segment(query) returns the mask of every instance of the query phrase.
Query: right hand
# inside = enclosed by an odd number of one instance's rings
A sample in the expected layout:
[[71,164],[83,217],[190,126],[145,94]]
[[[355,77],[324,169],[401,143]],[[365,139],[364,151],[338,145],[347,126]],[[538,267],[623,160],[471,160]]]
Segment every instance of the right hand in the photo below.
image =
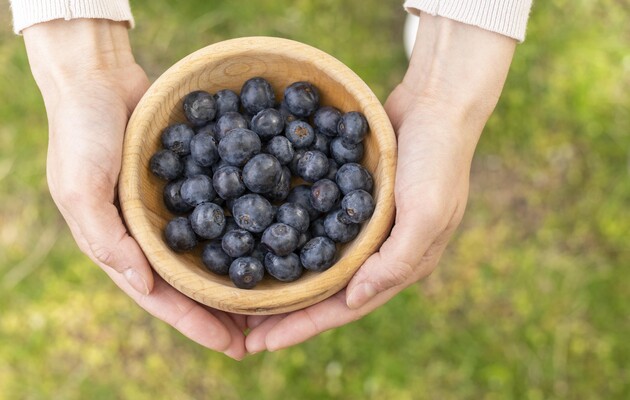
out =
[[49,138],[47,173],[50,192],[80,249],[105,271],[115,283],[144,309],[171,325],[191,339],[208,348],[222,352],[235,359],[242,359],[245,354],[245,317],[207,308],[180,293],[152,271],[148,261],[137,243],[129,234],[122,220],[117,203],[116,189],[121,166],[123,138],[128,119],[138,102],[149,86],[147,76],[139,65],[135,63],[129,44],[126,25],[114,21],[79,19],[69,21],[57,20],[35,25],[23,31],[32,71],[44,98],[49,124]]

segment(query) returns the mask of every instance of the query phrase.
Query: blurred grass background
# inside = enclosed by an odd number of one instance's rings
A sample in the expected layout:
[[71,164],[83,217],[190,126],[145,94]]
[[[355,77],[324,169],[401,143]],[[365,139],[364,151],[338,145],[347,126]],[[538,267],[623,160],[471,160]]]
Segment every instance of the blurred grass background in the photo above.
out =
[[[45,168],[47,126],[43,104],[29,71],[22,40],[11,33],[7,0],[0,4],[0,399],[241,399],[630,399],[630,76],[630,2],[626,0],[548,0],[535,2],[525,43],[519,46],[500,102],[483,135],[474,161],[468,213],[436,272],[362,320],[285,351],[255,355],[239,363],[195,345],[169,327],[145,314],[77,250],[46,189]],[[180,2],[133,0],[137,28],[130,33],[138,60],[153,79],[186,54],[218,40],[249,35],[275,35],[300,40],[327,51],[354,69],[383,101],[407,69],[402,44],[403,0],[314,0],[238,2],[224,0]]]

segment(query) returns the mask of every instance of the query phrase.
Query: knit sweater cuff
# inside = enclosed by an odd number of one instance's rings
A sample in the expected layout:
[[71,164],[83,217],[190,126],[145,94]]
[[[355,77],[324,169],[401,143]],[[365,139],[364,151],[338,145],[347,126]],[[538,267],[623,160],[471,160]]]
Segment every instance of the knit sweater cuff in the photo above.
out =
[[467,1],[455,0],[406,0],[404,6],[407,11],[417,15],[421,11],[436,16],[440,16],[483,28],[515,39],[519,42],[524,42],[527,23],[532,3],[532,0],[471,0]]
[[82,18],[94,18],[107,19],[115,21],[126,21],[131,29],[134,25],[134,21],[128,0],[11,0],[11,6],[13,14],[13,26],[15,34],[21,34],[22,30],[37,23],[45,22],[57,19],[61,19],[68,20]]

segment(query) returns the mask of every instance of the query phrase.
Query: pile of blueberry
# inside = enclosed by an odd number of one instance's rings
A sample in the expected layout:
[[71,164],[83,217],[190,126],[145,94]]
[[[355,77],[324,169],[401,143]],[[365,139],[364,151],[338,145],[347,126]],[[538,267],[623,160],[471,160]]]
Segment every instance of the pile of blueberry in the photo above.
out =
[[166,128],[161,135],[163,148],[151,156],[150,167],[152,173],[167,181],[163,193],[164,205],[177,216],[166,225],[165,240],[169,247],[178,252],[190,251],[203,241],[202,261],[208,270],[221,275],[229,275],[236,287],[252,289],[266,273],[281,281],[289,282],[298,279],[305,270],[324,271],[336,262],[336,244],[349,242],[357,236],[361,223],[370,218],[376,207],[372,195],[373,179],[369,172],[359,164],[364,152],[363,141],[369,130],[367,119],[359,112],[343,113],[333,107],[320,105],[320,96],[317,88],[309,82],[296,82],[286,88],[282,102],[277,106],[274,90],[268,81],[259,76],[245,81],[239,95],[230,90],[222,90],[213,95],[203,91],[192,92],[184,98],[183,107],[188,123],[175,124]]

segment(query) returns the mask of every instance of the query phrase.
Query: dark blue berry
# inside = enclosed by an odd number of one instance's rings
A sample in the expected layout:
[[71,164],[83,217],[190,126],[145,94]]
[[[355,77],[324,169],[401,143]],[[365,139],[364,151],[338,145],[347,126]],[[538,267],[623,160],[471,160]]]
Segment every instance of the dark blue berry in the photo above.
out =
[[277,108],[278,110],[281,114],[284,120],[285,124],[285,126],[289,124],[289,123],[300,119],[300,118],[291,113],[287,106],[285,102],[283,100]]
[[364,153],[364,147],[362,141],[357,144],[348,144],[343,141],[340,137],[336,137],[331,141],[330,148],[330,152],[332,157],[338,164],[342,165],[348,163],[356,163],[360,161],[363,157]]
[[337,185],[332,181],[328,179],[322,179],[313,184],[311,188],[310,199],[311,206],[320,212],[327,212],[336,206],[340,198],[340,191]]
[[310,227],[310,232],[312,237],[326,236],[326,233],[324,227],[324,218],[319,218],[311,222]]
[[247,194],[234,200],[232,207],[232,214],[238,226],[243,229],[256,233],[262,232],[272,223],[274,216],[273,208],[270,202],[259,194]]
[[277,109],[269,108],[258,112],[251,120],[251,129],[258,134],[262,141],[267,141],[276,136],[281,134],[284,130],[284,120],[282,115]]
[[295,152],[291,143],[285,136],[275,136],[266,144],[265,150],[268,154],[273,155],[279,161],[281,165],[285,165],[289,164],[292,160],[294,156]]
[[216,122],[213,121],[201,127],[197,127],[195,130],[196,134],[204,133],[205,134],[209,134],[214,137],[215,135]]
[[226,254],[227,254],[231,257],[236,258],[244,256],[252,252],[255,246],[255,240],[251,233],[242,229],[235,229],[225,233],[222,239],[222,247]]
[[299,120],[288,123],[285,129],[285,135],[296,149],[306,148],[310,146],[315,139],[315,133],[312,127],[307,122]]
[[268,254],[269,253],[269,249],[265,246],[258,240],[256,240],[256,244],[253,251],[251,252],[250,256],[255,258],[264,263],[264,259],[267,253]]
[[321,133],[316,132],[314,141],[309,148],[309,150],[313,150],[320,151],[328,157],[330,153],[329,150],[329,146],[331,139],[327,136]]
[[334,264],[336,252],[336,244],[329,238],[320,236],[312,239],[306,243],[300,252],[300,260],[305,269],[318,272],[327,270]]
[[356,224],[361,223],[369,219],[373,214],[375,207],[375,203],[373,197],[366,191],[359,189],[350,192],[344,196],[341,202],[341,208],[345,214],[342,218],[343,222],[356,223]]
[[272,276],[282,282],[291,282],[296,280],[303,274],[303,268],[298,257],[294,252],[286,256],[279,256],[270,252],[266,254],[264,261],[264,265],[267,272]]
[[238,112],[240,107],[240,100],[238,95],[233,91],[228,89],[224,89],[217,92],[214,96],[216,102],[217,110],[217,118],[221,117],[228,112]]
[[259,137],[251,130],[240,128],[229,131],[228,133],[219,143],[218,148],[218,152],[221,158],[232,165],[239,166],[243,166],[255,155],[261,152],[261,142]]
[[295,82],[286,88],[284,92],[284,100],[283,100],[291,113],[299,117],[306,118],[313,114],[319,106],[320,97],[318,89],[315,86],[308,82]]
[[360,225],[351,223],[349,224],[342,222],[342,216],[343,210],[339,209],[338,210],[332,211],[325,217],[324,223],[324,227],[327,237],[338,243],[345,243],[354,239],[358,234],[360,229]]
[[197,244],[197,238],[187,217],[177,217],[169,221],[165,229],[165,237],[167,245],[172,249],[178,252],[184,252],[193,249]]
[[297,164],[297,171],[299,176],[307,182],[315,182],[323,178],[327,173],[329,168],[328,157],[324,154],[318,151],[307,151],[299,160]]
[[191,155],[194,161],[201,166],[205,167],[209,167],[217,161],[219,160],[219,156],[218,152],[217,143],[213,135],[206,133],[199,133],[193,137],[190,144],[190,149]]
[[303,149],[295,149],[294,153],[293,158],[289,163],[288,166],[293,175],[298,175],[297,166],[299,161],[307,150]]
[[329,168],[325,178],[334,181],[336,181],[336,174],[338,170],[338,165],[337,163],[334,159],[330,158],[328,159],[329,163]]
[[338,124],[338,135],[346,144],[355,145],[363,141],[367,134],[369,129],[367,121],[364,115],[360,112],[352,111],[354,112],[349,112],[343,115]]
[[219,143],[227,134],[227,133],[233,129],[241,128],[246,129],[248,128],[248,123],[246,119],[239,113],[230,111],[225,113],[217,122],[215,126],[215,137]]
[[229,271],[229,268],[233,260],[227,253],[223,250],[221,240],[212,240],[204,246],[201,257],[204,265],[211,272],[221,275],[227,275]]
[[221,207],[213,203],[204,203],[196,206],[189,218],[191,223],[192,228],[197,235],[206,239],[213,239],[219,237],[223,233],[225,226],[225,215]]
[[251,257],[242,257],[234,260],[230,266],[229,273],[230,278],[236,287],[243,289],[251,289],[257,285],[264,277],[264,268],[262,262],[255,258]]
[[313,122],[315,127],[322,133],[330,137],[334,137],[338,135],[337,127],[342,115],[340,111],[333,107],[327,106],[323,106],[317,110],[314,116]]
[[303,247],[312,237],[311,233],[308,231],[301,233],[299,238],[298,245],[297,249],[299,250],[303,248]]
[[195,126],[202,126],[214,119],[217,111],[215,98],[211,94],[204,91],[195,91],[188,94],[184,99],[183,106],[185,115],[189,122]]
[[183,171],[183,164],[177,154],[169,150],[160,150],[153,155],[150,160],[150,169],[153,174],[162,179],[167,180],[172,180],[180,176]]
[[173,181],[169,182],[164,188],[163,195],[163,200],[165,205],[170,212],[177,214],[182,214],[190,212],[194,207],[189,204],[182,199],[180,190],[183,183],[185,179],[180,179]]
[[265,194],[268,199],[275,202],[284,201],[288,196],[291,189],[291,172],[285,165],[281,171],[280,179],[274,188],[269,192]]
[[279,206],[276,216],[276,220],[281,223],[288,225],[296,229],[301,233],[305,232],[309,229],[310,217],[308,211],[299,204],[287,202]]
[[298,204],[307,210],[311,221],[316,219],[319,215],[319,212],[313,208],[310,202],[310,197],[311,187],[307,185],[297,185],[291,189],[287,198],[286,197],[286,201]]
[[185,124],[175,124],[166,128],[162,133],[161,138],[162,144],[164,148],[172,151],[181,157],[190,153],[190,143],[195,133],[192,128]]
[[213,186],[212,178],[206,175],[196,175],[185,180],[182,185],[180,190],[182,199],[192,206],[196,206],[202,203],[212,201],[217,196]]
[[214,174],[212,179],[214,188],[217,194],[223,199],[233,199],[241,196],[246,190],[246,188],[242,176],[242,172],[240,168],[228,165],[217,170]]
[[227,166],[233,166],[224,160],[220,158],[219,159],[216,163],[214,163],[211,168],[212,172],[211,176],[212,175],[218,171],[220,169]]
[[373,180],[369,171],[359,164],[355,163],[348,163],[339,167],[339,168],[336,174],[335,180],[341,191],[344,195],[354,190],[361,189],[371,193],[373,186]]
[[299,240],[299,232],[294,228],[288,225],[281,223],[274,223],[267,228],[263,233],[261,240],[261,242],[275,254],[281,256],[285,256],[296,250]]
[[236,229],[240,229],[239,227],[232,216],[226,216],[225,219],[226,220],[224,229],[222,234],[224,235],[231,231]]
[[191,155],[183,157],[182,161],[184,168],[183,172],[183,176],[187,178],[197,175],[211,175],[212,171],[210,167],[205,167],[198,164]]
[[255,77],[246,81],[242,87],[240,95],[242,106],[249,114],[254,115],[263,110],[269,108],[273,108],[275,101],[275,93],[270,83],[262,77]]
[[280,180],[282,172],[282,167],[278,160],[273,156],[268,154],[258,154],[251,158],[245,165],[243,169],[243,181],[246,187],[251,191],[255,193],[267,193],[273,190]]

